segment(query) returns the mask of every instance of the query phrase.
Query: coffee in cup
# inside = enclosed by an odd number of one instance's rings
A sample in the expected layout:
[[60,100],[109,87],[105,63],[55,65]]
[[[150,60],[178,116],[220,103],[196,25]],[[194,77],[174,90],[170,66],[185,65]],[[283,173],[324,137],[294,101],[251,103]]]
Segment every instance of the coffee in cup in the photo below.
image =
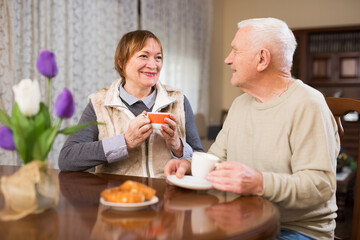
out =
[[220,160],[217,156],[208,153],[202,152],[194,152],[192,158],[191,163],[191,167],[192,175],[196,177],[203,178],[205,178],[208,174],[210,172],[214,169],[216,165]]

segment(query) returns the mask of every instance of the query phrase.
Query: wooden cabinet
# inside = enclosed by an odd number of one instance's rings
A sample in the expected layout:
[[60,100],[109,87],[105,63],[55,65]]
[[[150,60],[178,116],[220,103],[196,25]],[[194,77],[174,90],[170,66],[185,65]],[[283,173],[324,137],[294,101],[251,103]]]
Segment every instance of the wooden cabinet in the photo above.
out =
[[326,96],[342,97],[360,99],[360,26],[353,26],[349,27],[345,27],[314,29],[301,29],[293,31],[298,43],[298,47],[295,53],[294,60],[294,64],[292,72],[293,76],[300,79],[319,90]]
[[[300,79],[309,85],[319,90],[327,97],[342,97],[347,98],[360,99],[360,25],[358,26],[353,26],[330,28],[304,29],[298,29],[293,31],[298,43],[294,56],[294,62],[292,72],[293,76]],[[360,122],[347,122],[343,121],[345,136],[343,140],[342,147],[352,156],[357,160],[358,152],[357,145],[359,137]]]

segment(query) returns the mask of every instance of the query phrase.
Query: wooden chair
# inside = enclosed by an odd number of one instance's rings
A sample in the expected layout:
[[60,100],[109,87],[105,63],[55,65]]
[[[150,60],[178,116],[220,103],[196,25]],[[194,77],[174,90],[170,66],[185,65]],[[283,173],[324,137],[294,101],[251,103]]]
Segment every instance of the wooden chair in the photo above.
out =
[[[341,117],[346,114],[352,111],[356,111],[360,114],[360,101],[352,99],[342,98],[326,97],[326,101],[336,120],[340,137],[340,141],[343,141],[344,131],[341,121]],[[360,140],[359,138],[358,147],[358,158],[357,160],[358,166],[356,170],[356,178],[354,192],[355,190],[354,197],[354,207],[353,211],[352,224],[351,239],[356,240],[360,239],[360,220],[359,222],[360,214]]]
[[209,140],[208,137],[208,127],[207,127],[204,114],[200,113],[196,113],[194,116],[198,132],[201,142],[203,148],[206,153],[214,142],[214,140]]

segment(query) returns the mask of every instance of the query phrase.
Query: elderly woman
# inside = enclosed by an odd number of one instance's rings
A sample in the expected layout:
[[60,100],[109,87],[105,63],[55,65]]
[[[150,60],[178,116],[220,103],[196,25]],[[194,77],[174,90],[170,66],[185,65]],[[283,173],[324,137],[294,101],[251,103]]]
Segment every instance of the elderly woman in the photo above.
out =
[[[64,144],[59,157],[59,166],[62,171],[83,171],[96,166],[96,172],[138,176],[157,177],[163,177],[164,167],[167,161],[172,158],[190,158],[193,151],[203,151],[196,127],[192,110],[188,100],[180,91],[161,84],[158,80],[163,65],[163,53],[160,41],[154,34],[148,31],[140,30],[126,33],[118,44],[115,55],[115,68],[121,78],[112,83],[109,88],[105,88],[89,96],[89,102],[79,122],[96,121],[105,123],[105,125],[93,125],[71,135]],[[166,119],[160,130],[153,130],[149,120],[146,116],[146,112],[169,112],[171,117]]]

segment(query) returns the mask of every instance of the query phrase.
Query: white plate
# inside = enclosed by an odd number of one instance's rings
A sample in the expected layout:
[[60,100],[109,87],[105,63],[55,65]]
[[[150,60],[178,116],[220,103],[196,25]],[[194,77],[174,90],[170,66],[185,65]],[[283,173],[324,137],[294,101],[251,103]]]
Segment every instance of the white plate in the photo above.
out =
[[168,181],[177,186],[184,188],[196,190],[204,190],[211,189],[212,187],[212,183],[204,179],[186,175],[182,178],[180,179],[175,176],[177,175],[171,175],[167,177],[167,179]]
[[100,201],[102,205],[108,206],[117,210],[124,211],[129,211],[138,210],[154,204],[158,202],[159,201],[158,197],[154,196],[151,200],[138,203],[123,203],[109,202],[104,199],[101,196]]

